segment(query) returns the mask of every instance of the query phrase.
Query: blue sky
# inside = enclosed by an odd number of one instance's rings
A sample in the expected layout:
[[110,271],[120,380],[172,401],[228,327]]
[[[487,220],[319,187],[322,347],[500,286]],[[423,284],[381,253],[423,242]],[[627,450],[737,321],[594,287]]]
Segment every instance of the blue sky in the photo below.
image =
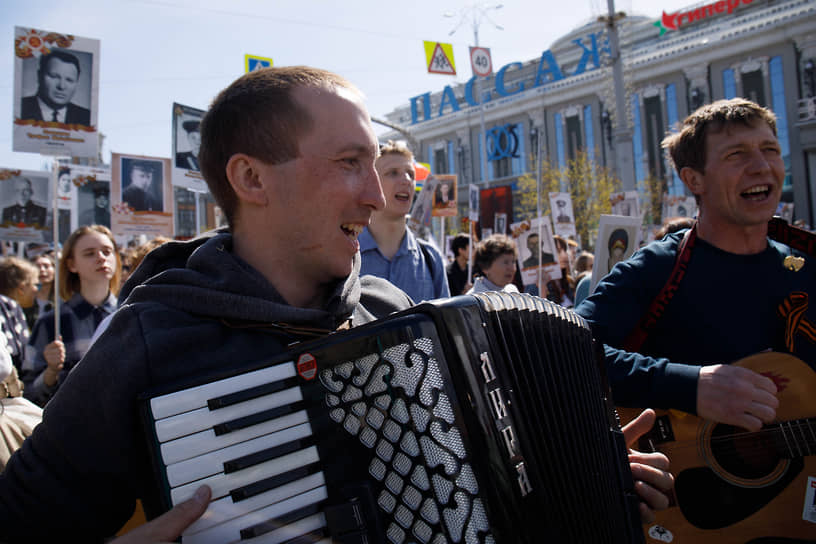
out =
[[[344,3],[325,0],[1,0],[0,5],[0,44],[5,44],[6,55],[0,55],[0,70],[7,76],[0,81],[0,168],[42,169],[49,161],[37,154],[11,152],[13,77],[13,27],[30,27],[101,40],[99,108],[99,130],[106,135],[102,158],[109,162],[111,152],[169,157],[171,150],[171,107],[174,102],[205,109],[215,95],[243,72],[244,53],[274,58],[275,65],[307,64],[338,72],[354,82],[366,95],[370,114],[381,117],[422,92],[441,90],[444,85],[469,79],[468,45],[473,45],[472,0],[414,0],[400,3],[369,0],[348,0]],[[479,27],[479,43],[491,49],[494,69],[510,62],[534,59],[565,33],[608,11],[606,0],[524,0],[507,0],[500,9],[487,11],[491,20],[504,28],[500,30],[484,18]],[[453,46],[458,76],[426,74],[422,40],[450,42]],[[690,0],[616,0],[616,10],[658,19],[662,11],[672,12],[694,3]],[[499,2],[481,2],[492,7]]]

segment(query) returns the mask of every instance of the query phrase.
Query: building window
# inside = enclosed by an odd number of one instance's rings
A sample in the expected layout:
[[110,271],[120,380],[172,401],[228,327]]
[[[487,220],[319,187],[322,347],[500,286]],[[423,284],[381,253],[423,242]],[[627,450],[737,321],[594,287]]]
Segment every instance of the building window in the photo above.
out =
[[479,132],[478,145],[479,168],[480,176],[480,180],[485,181],[486,179],[484,166],[485,162],[483,152],[484,133]]
[[195,193],[184,188],[180,187],[174,187],[176,210],[176,236],[183,238],[191,238],[197,235]]
[[772,108],[777,118],[777,135],[782,153],[782,157],[785,165],[785,174],[784,189],[792,188],[791,161],[790,146],[787,115],[785,95],[783,67],[781,56],[775,56],[770,59],[769,66],[770,83],[772,100]]
[[631,106],[634,130],[633,137],[633,148],[635,177],[638,184],[645,179],[645,175],[643,163],[643,145],[641,125],[639,98],[637,93],[631,94]]
[[765,98],[764,81],[762,71],[758,69],[753,71],[741,74],[742,90],[742,96],[764,107],[768,105]]
[[587,156],[590,161],[594,163],[595,157],[594,128],[593,123],[592,106],[587,104],[584,108],[584,128],[586,136],[586,144]]
[[656,94],[657,95],[644,98],[644,114],[646,137],[646,146],[649,171],[649,175],[662,180],[665,176],[665,165],[663,159],[663,153],[660,144],[664,134],[663,110],[660,95]]
[[512,160],[512,175],[517,176],[524,174],[526,171],[526,158],[525,143],[527,140],[527,134],[525,131],[525,123],[517,123],[515,132],[518,137],[518,144],[517,155]]
[[555,113],[554,116],[555,133],[557,152],[557,165],[558,169],[566,167],[566,162],[564,144],[564,138],[562,121],[562,117],[560,113]]
[[571,161],[575,159],[578,153],[583,147],[583,142],[581,132],[580,120],[578,115],[574,115],[566,117],[567,147],[568,156]]
[[441,147],[434,150],[433,153],[433,172],[436,174],[449,174],[449,165],[447,155],[447,151],[446,147]]
[[734,70],[729,68],[730,69],[724,69],[722,73],[723,81],[723,93],[725,99],[731,99],[736,97],[736,83],[735,79]]
[[500,159],[492,161],[493,179],[499,178],[508,177],[512,174],[511,162],[511,158],[505,157]]
[[[670,132],[676,130],[679,124],[677,101],[676,92],[676,88],[674,84],[668,84],[665,89],[667,118]],[[672,181],[669,190],[670,194],[677,195],[684,195],[684,186],[675,169],[671,167]]]

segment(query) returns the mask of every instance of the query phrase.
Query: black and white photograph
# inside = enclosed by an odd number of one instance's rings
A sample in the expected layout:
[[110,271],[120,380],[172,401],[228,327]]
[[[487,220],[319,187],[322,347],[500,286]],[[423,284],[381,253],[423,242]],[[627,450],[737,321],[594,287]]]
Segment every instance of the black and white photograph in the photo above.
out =
[[468,217],[470,221],[474,222],[478,222],[480,210],[479,209],[480,194],[479,187],[473,183],[468,186],[469,192],[469,206]]
[[200,168],[198,157],[201,142],[200,129],[201,120],[205,112],[200,109],[174,102],[172,113],[172,149],[173,164],[172,181],[174,186],[187,188],[197,191],[206,191],[207,187],[200,173]]
[[598,235],[595,247],[594,262],[590,291],[592,292],[600,279],[610,272],[616,264],[629,258],[640,245],[641,229],[641,217],[634,217],[611,215],[601,215],[599,220]]
[[121,162],[121,171],[122,201],[128,204],[131,209],[136,212],[164,212],[163,191],[163,165],[161,161],[122,157]]
[[83,225],[97,224],[111,227],[111,186],[110,179],[111,173],[109,168],[105,168],[81,166],[74,166],[72,170],[72,184],[75,188],[74,204],[73,209],[76,220],[72,221],[72,230]]
[[611,209],[613,215],[618,215],[634,217],[635,216],[640,216],[640,199],[637,191],[614,192],[610,197]]
[[697,205],[694,196],[682,196],[663,194],[662,220],[665,221],[669,219],[679,217],[685,217],[692,218],[697,215]]
[[507,213],[495,213],[494,215],[493,232],[496,233],[505,234],[507,231]]
[[99,41],[35,29],[15,27],[14,125],[13,150],[18,151],[68,155],[78,157],[93,157],[98,153],[96,124],[98,99]]
[[48,53],[40,55],[38,59],[23,61],[23,96],[20,106],[20,119],[51,122],[70,125],[90,126],[91,122],[90,102],[91,96],[92,54],[66,49],[53,49]]
[[542,278],[544,282],[561,277],[560,269],[555,259],[556,248],[549,216],[544,216],[528,221],[514,223],[509,227],[514,235],[518,250],[518,262],[523,284],[528,285],[535,285],[538,280],[539,263],[541,262]]
[[567,192],[551,192],[549,195],[551,216],[553,220],[554,234],[567,238],[573,238],[577,235],[575,224],[571,195]]
[[57,207],[62,210],[70,210],[72,203],[73,186],[72,179],[72,168],[68,165],[60,165],[57,170]]
[[112,153],[112,163],[110,197],[111,211],[111,230],[117,238],[126,238],[136,235],[159,236],[174,236],[174,211],[172,186],[170,183],[171,159],[163,158]]
[[47,171],[35,171],[4,169],[0,169],[0,206],[2,213],[0,224],[0,239],[25,242],[40,242],[46,240],[46,233],[51,224],[49,215],[50,205],[50,187],[51,173]]

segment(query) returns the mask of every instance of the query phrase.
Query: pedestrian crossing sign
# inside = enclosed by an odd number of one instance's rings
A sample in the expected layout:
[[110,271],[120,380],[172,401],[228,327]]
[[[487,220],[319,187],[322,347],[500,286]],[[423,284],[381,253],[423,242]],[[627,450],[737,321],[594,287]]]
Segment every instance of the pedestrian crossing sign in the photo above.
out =
[[426,58],[426,62],[429,73],[434,73],[450,75],[456,75],[452,45],[447,43],[424,41],[424,46]]
[[254,55],[245,54],[245,72],[247,73],[255,71],[263,68],[267,68],[273,66],[273,60],[270,58],[262,57]]

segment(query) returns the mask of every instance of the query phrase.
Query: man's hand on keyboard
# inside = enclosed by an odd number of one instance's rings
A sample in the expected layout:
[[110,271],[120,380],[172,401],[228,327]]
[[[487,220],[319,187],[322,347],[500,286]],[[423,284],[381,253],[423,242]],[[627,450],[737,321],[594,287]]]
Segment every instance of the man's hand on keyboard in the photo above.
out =
[[141,544],[170,543],[176,540],[184,530],[199,518],[205,512],[211,497],[211,492],[208,486],[204,485],[199,487],[191,498],[177,505],[168,512],[114,540],[109,544]]

